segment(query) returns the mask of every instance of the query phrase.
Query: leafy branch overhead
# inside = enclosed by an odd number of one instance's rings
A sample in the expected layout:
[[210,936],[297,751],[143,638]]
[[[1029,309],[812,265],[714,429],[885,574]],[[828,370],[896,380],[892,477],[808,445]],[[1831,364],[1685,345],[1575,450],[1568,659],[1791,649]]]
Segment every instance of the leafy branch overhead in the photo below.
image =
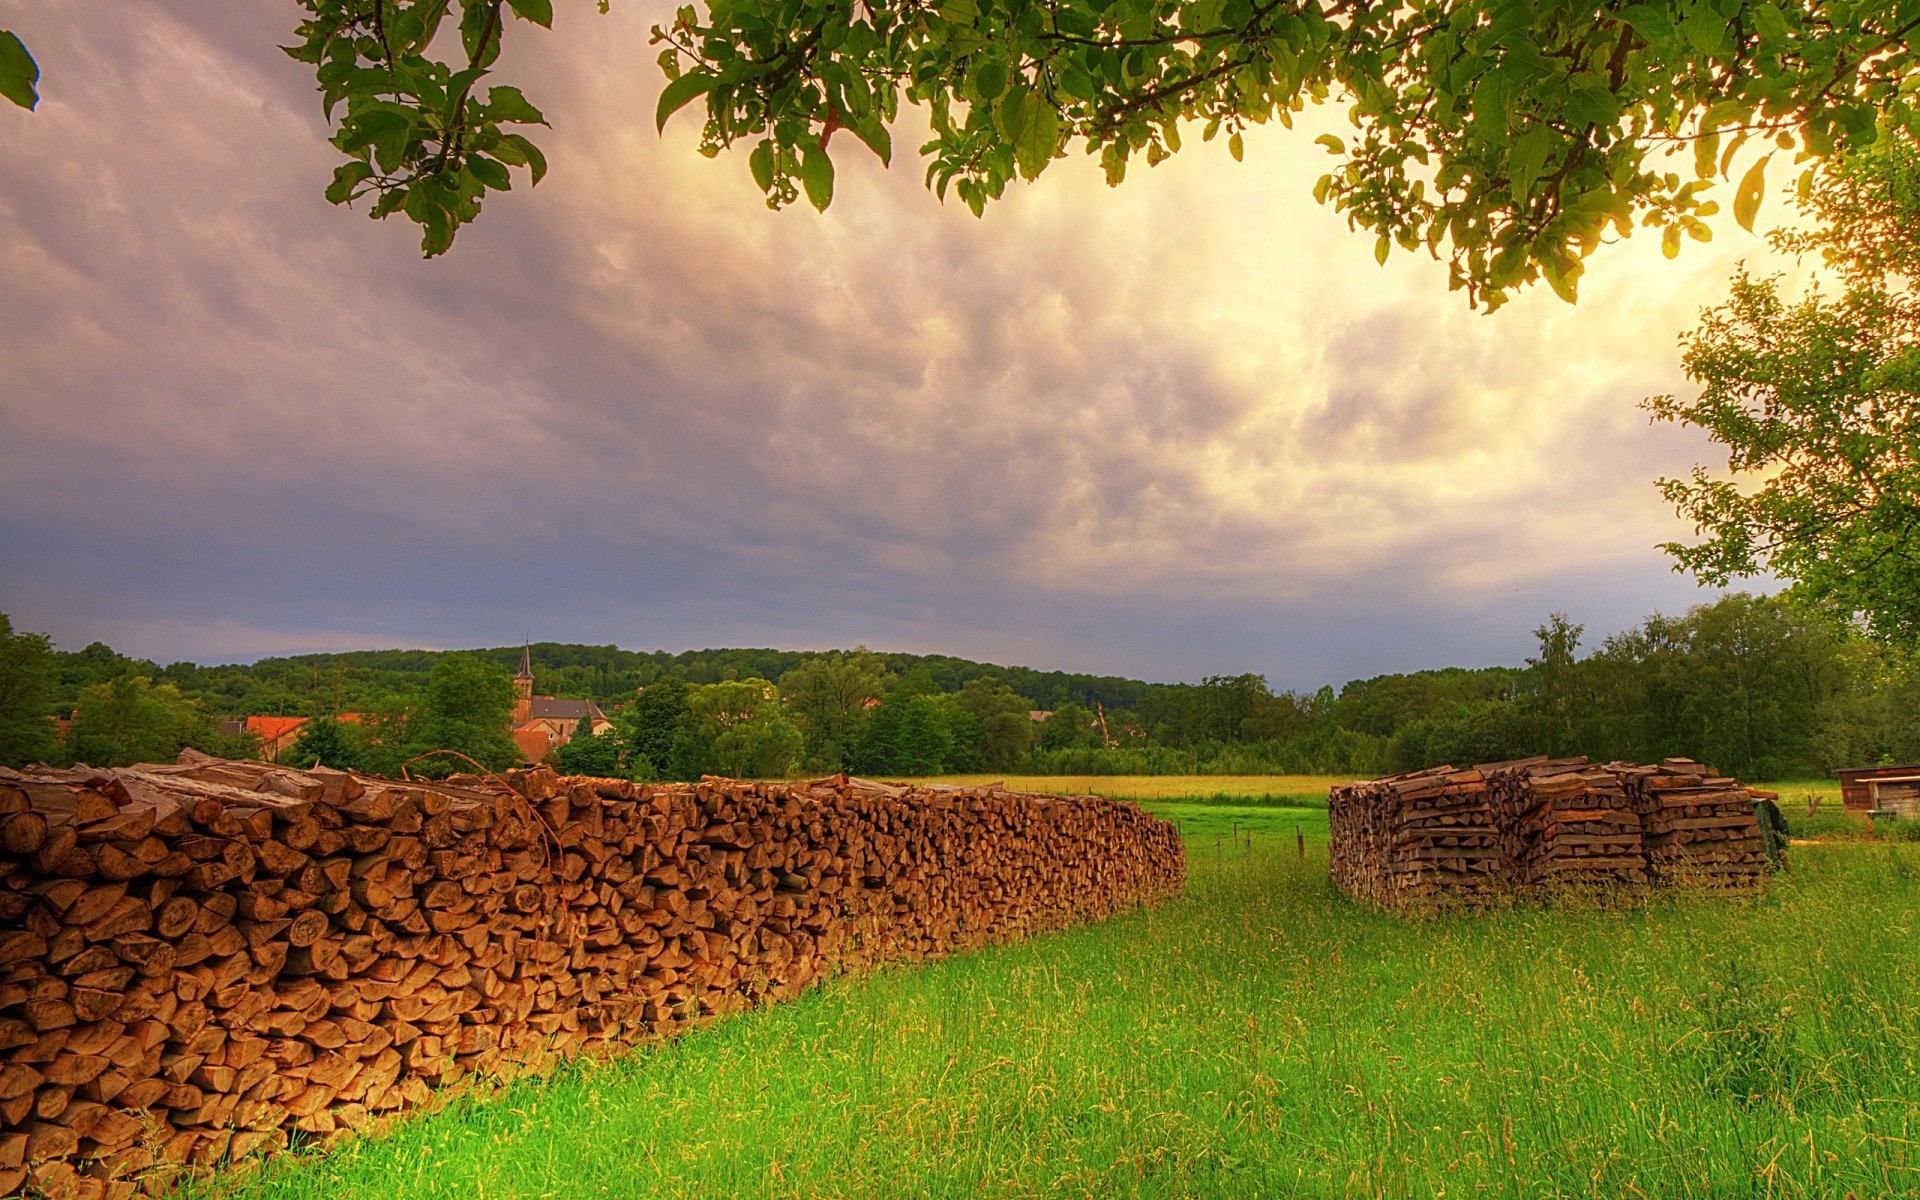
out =
[[[546,158],[530,139],[509,127],[545,124],[542,114],[514,86],[494,85],[479,90],[499,58],[507,26],[515,20],[551,27],[552,0],[460,0],[457,41],[439,36],[454,10],[454,0],[300,0],[310,16],[297,27],[298,44],[284,49],[294,58],[314,66],[326,116],[337,125],[332,141],[347,157],[325,193],[333,203],[348,203],[371,194],[374,218],[400,212],[423,227],[422,249],[429,258],[448,250],[459,226],[478,217],[486,192],[510,190],[513,169],[521,168],[536,185],[546,172]],[[442,48],[456,45],[459,55],[439,57]]]
[[[1116,185],[1138,157],[1157,164],[1196,131],[1241,157],[1249,125],[1292,122],[1310,101],[1340,100],[1352,131],[1319,137],[1333,159],[1314,193],[1375,239],[1377,256],[1421,248],[1450,262],[1452,285],[1490,308],[1541,277],[1571,301],[1587,254],[1638,227],[1657,229],[1670,256],[1686,238],[1706,239],[1719,203],[1709,195],[1743,150],[1771,148],[1735,187],[1732,215],[1751,228],[1771,161],[1789,153],[1801,167],[1915,121],[1916,62],[1908,40],[1920,21],[1920,0],[1393,0],[704,0],[653,30],[666,80],[656,123],[699,100],[704,110],[701,151],[712,156],[745,143],[748,170],[772,206],[833,198],[832,135],[843,129],[887,163],[902,101],[927,109],[933,137],[919,148],[930,187],[979,211],[1016,177],[1032,179],[1071,149],[1097,155]],[[347,156],[327,194],[340,204],[370,196],[375,217],[399,212],[423,226],[425,252],[436,255],[521,168],[537,182],[546,162],[517,127],[545,122],[514,86],[488,85],[509,29],[553,23],[552,0],[299,0],[307,15],[289,52],[314,67],[338,146]],[[0,83],[17,99],[17,66],[0,45]]]

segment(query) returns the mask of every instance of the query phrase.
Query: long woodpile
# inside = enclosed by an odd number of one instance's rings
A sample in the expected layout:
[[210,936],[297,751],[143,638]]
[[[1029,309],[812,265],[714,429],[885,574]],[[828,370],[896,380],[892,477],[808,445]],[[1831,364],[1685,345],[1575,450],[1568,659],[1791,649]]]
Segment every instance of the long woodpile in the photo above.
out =
[[1335,883],[1351,895],[1389,907],[1414,907],[1487,896],[1503,886],[1506,857],[1485,777],[1480,770],[1442,767],[1334,789],[1329,798],[1330,870]]
[[1647,882],[1648,874],[1640,817],[1619,773],[1579,757],[1566,759],[1534,758],[1484,767],[1501,824],[1510,877],[1521,887],[1606,887]]
[[571,1054],[609,1052],[760,1001],[791,996],[826,973],[951,952],[1091,919],[1179,892],[1185,863],[1175,829],[1122,802],[1012,794],[999,789],[895,788],[837,777],[803,784],[638,785],[530,772],[429,784],[189,757],[178,765],[0,775],[0,1195],[122,1197],[162,1188],[180,1164],[204,1165],[281,1149],[295,1132],[320,1142],[430,1099],[467,1077],[510,1078]]
[[1764,886],[1768,869],[1754,803],[1755,793],[1732,778],[1718,776],[1704,765],[1686,758],[1668,758],[1657,766],[1621,766],[1616,769],[1643,823],[1646,854],[1656,879],[1693,887],[1719,887],[1748,890]]
[[1688,759],[1668,759],[1658,766],[1533,758],[1467,768],[1442,767],[1339,787],[1330,792],[1330,877],[1347,895],[1385,907],[1414,910],[1478,904],[1503,892],[1632,889],[1650,884],[1752,890],[1764,887],[1769,869],[1755,812],[1755,792]]

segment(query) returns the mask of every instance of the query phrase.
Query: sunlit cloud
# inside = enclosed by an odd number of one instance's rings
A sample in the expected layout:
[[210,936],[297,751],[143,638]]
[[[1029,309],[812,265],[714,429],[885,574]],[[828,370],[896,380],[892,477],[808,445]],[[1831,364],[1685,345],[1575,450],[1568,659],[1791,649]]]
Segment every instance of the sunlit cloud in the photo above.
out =
[[1654,547],[1684,533],[1650,486],[1707,455],[1696,436],[1646,423],[1638,398],[1684,387],[1675,338],[1762,242],[1734,228],[1670,263],[1647,236],[1593,259],[1577,308],[1540,289],[1488,318],[1446,290],[1443,265],[1401,254],[1387,264],[1308,194],[1326,159],[1306,131],[1256,130],[1244,166],[1203,144],[1113,190],[1077,155],[976,218],[926,192],[911,160],[886,171],[849,140],[832,210],[767,212],[738,157],[700,158],[690,119],[653,133],[647,5],[563,9],[556,31],[510,48],[509,66],[551,118],[549,180],[496,198],[445,260],[418,262],[411,228],[328,207],[318,196],[331,162],[310,81],[272,49],[288,14],[241,3],[144,2],[61,14],[0,0],[0,20],[28,35],[48,74],[40,112],[0,114],[0,347],[9,367],[0,400],[0,609],[69,643],[113,633],[139,654],[212,658],[356,644],[461,645],[534,636],[676,648],[706,644],[875,645],[1169,678],[1254,668],[1296,686],[1405,667],[1516,660],[1548,606],[1605,630],[1694,596]]

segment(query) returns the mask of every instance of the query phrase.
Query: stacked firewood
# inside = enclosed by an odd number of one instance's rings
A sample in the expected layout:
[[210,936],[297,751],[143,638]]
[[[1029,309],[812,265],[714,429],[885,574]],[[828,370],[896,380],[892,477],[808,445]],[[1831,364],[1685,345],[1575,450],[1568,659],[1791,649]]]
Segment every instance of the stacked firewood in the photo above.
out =
[[1614,887],[1646,883],[1648,876],[1639,815],[1617,774],[1582,757],[1562,759],[1536,758],[1483,766],[1498,811],[1513,880],[1521,887],[1547,889],[1590,886]]
[[1746,888],[1763,887],[1768,869],[1755,812],[1755,792],[1688,759],[1667,759],[1658,767],[1538,757],[1463,769],[1443,767],[1335,788],[1329,795],[1331,879],[1348,895],[1387,907],[1415,909],[1478,903],[1505,889],[1554,891],[1596,886],[1609,890],[1651,883]]
[[604,1053],[769,999],[789,997],[827,973],[952,952],[1085,921],[1179,892],[1185,863],[1176,830],[1127,803],[970,789],[889,787],[842,777],[783,785],[718,780],[660,786],[560,777],[545,769],[424,784],[186,756],[178,765],[0,774],[0,1195],[119,1197],[162,1185],[177,1167],[277,1151],[296,1133],[318,1142],[416,1105],[468,1077],[508,1078],[576,1053]]
[[1654,876],[1662,882],[1686,886],[1754,889],[1764,886],[1769,868],[1755,811],[1755,793],[1732,778],[1719,776],[1706,766],[1687,758],[1667,758],[1658,767],[1615,764],[1611,767],[1641,818],[1647,859]]
[[1330,871],[1336,884],[1351,895],[1389,907],[1421,907],[1489,896],[1504,886],[1507,859],[1485,777],[1479,770],[1441,767],[1333,789],[1329,796]]

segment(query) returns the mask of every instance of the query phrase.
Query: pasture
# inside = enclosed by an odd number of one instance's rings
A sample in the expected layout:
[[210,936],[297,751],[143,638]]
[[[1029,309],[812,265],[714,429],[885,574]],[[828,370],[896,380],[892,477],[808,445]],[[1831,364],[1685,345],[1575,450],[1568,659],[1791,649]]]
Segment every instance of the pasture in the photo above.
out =
[[[830,984],[793,1002],[715,1024],[679,1041],[464,1100],[331,1152],[202,1185],[192,1195],[268,1200],[449,1197],[1700,1196],[1872,1196],[1920,1194],[1920,846],[1860,842],[1807,846],[1765,899],[1725,902],[1672,897],[1617,913],[1530,906],[1411,924],[1346,904],[1326,883],[1324,806],[1236,803],[1147,798],[1188,832],[1191,885],[1179,901],[1028,943]],[[1250,842],[1214,832],[1252,827]]]

